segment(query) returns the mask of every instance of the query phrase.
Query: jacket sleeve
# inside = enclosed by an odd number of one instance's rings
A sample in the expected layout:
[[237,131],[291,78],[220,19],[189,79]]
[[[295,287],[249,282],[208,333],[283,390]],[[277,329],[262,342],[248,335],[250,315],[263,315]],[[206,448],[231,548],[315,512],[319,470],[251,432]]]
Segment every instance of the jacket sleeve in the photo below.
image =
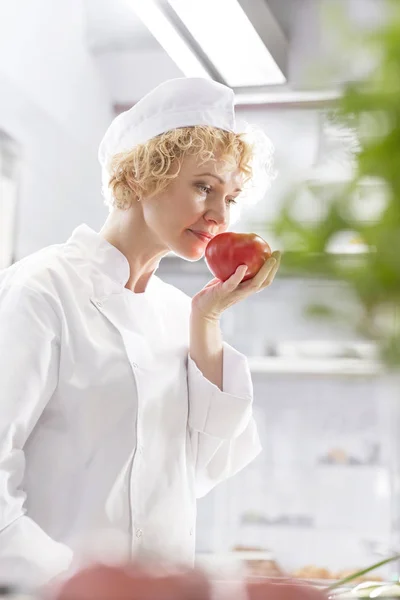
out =
[[23,286],[11,285],[8,289],[0,288],[0,499],[0,580],[35,585],[41,585],[68,568],[72,559],[72,550],[50,538],[26,513],[26,495],[23,488],[25,462],[24,445],[57,386],[59,357],[59,323],[55,313],[42,294]]
[[251,377],[246,357],[224,342],[223,355],[223,387],[222,391],[203,376],[190,356],[188,360],[189,416],[190,439],[196,467],[196,489],[197,497],[202,497],[220,482],[237,473],[252,461],[262,450],[255,422],[252,415],[253,390]]

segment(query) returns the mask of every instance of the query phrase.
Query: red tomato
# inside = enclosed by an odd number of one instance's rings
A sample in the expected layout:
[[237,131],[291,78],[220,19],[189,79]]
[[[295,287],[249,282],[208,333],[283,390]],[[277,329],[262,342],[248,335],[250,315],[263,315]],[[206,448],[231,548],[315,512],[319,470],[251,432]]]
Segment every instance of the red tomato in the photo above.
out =
[[205,253],[205,257],[208,267],[214,276],[222,281],[226,281],[236,270],[239,265],[246,264],[249,269],[242,281],[250,279],[256,274],[265,262],[271,255],[271,249],[267,242],[257,235],[253,233],[243,233],[225,232],[212,238],[206,247]]

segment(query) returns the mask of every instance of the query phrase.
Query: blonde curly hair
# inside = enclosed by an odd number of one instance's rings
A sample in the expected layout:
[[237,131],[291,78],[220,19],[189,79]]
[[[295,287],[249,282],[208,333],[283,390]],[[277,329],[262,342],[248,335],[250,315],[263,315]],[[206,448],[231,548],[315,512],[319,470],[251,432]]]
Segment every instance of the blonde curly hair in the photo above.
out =
[[252,175],[253,146],[242,135],[208,126],[190,126],[168,131],[144,143],[136,146],[132,149],[118,154],[113,157],[103,180],[103,192],[107,205],[111,208],[127,209],[131,206],[133,201],[159,193],[165,190],[170,182],[179,175],[183,159],[189,155],[199,157],[201,162],[217,159],[226,162],[227,168],[238,169],[243,175],[244,182],[249,181]]

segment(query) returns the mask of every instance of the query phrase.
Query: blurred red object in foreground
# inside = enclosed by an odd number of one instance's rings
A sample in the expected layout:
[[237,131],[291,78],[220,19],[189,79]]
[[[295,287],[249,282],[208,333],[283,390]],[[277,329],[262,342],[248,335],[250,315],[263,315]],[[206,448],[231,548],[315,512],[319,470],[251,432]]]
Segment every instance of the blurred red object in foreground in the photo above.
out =
[[94,565],[83,569],[61,584],[49,589],[46,597],[55,600],[210,600],[210,585],[203,574],[193,571],[187,571],[177,574],[168,574],[156,576],[136,566],[120,566]]
[[246,600],[327,600],[327,596],[323,591],[304,583],[282,578],[284,579],[266,579],[247,583],[247,596]]
[[118,566],[94,565],[81,570],[72,576],[61,584],[49,587],[45,596],[46,600],[214,600],[218,598],[229,600],[326,600],[325,594],[317,589],[301,583],[289,580],[269,579],[249,581],[241,585],[238,581],[238,594],[235,598],[235,585],[229,585],[229,594],[224,593],[224,582],[213,588],[204,574],[192,570],[184,571],[174,574],[164,574],[156,575],[137,566]]

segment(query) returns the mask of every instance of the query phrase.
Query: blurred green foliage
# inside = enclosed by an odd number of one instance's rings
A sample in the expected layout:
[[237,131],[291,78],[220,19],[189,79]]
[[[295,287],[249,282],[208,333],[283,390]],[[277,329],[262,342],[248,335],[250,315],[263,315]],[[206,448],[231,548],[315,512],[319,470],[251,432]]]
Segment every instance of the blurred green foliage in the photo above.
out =
[[[338,126],[354,132],[358,144],[354,154],[354,176],[349,180],[333,187],[328,199],[324,186],[305,182],[286,199],[274,226],[274,232],[282,243],[285,269],[293,273],[340,280],[346,282],[355,295],[360,305],[360,321],[352,324],[364,335],[378,342],[384,362],[391,367],[400,369],[400,329],[399,325],[400,307],[400,0],[388,1],[389,18],[377,30],[364,35],[360,44],[375,57],[374,67],[364,80],[347,84],[344,88],[343,95],[330,109],[329,119]],[[364,185],[366,190],[372,181],[371,192],[379,194],[382,204],[378,215],[368,220],[359,217],[352,208]],[[320,220],[302,222],[294,214],[293,208],[304,190],[311,192],[324,209]],[[342,256],[330,253],[328,249],[333,239],[346,231],[367,246],[366,252]],[[321,306],[311,309],[320,316],[328,317],[329,309]]]

